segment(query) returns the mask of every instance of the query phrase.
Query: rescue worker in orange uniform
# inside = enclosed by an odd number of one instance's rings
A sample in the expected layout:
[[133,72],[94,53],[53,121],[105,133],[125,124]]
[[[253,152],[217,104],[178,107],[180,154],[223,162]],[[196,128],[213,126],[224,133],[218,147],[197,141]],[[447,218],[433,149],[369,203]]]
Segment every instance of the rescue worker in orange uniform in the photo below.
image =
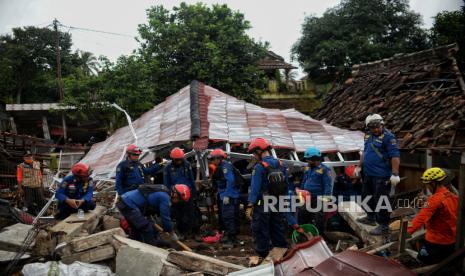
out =
[[435,167],[427,170],[423,173],[422,180],[428,193],[432,194],[412,222],[412,226],[408,228],[408,233],[412,234],[418,230],[424,225],[426,228],[425,243],[420,250],[417,257],[420,261],[426,264],[432,264],[437,263],[451,255],[453,253],[456,239],[456,225],[458,214],[458,196],[450,191],[445,185],[446,173],[440,168]]
[[30,214],[37,215],[46,203],[46,201],[43,193],[41,163],[34,160],[33,156],[30,152],[26,152],[23,157],[23,162],[17,166],[18,195],[24,195],[24,200],[27,210]]

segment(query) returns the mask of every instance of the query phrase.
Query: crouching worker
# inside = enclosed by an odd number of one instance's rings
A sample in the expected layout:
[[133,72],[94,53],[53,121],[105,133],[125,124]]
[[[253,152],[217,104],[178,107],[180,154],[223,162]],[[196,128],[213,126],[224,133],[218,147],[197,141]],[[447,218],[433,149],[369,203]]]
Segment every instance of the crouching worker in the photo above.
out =
[[458,213],[458,196],[447,189],[444,185],[446,182],[446,173],[441,168],[430,168],[423,173],[422,180],[428,193],[432,194],[412,222],[412,226],[408,228],[408,233],[412,234],[418,230],[424,225],[426,228],[425,243],[418,253],[417,259],[426,264],[433,264],[441,261],[451,255],[454,251],[454,247],[456,239],[456,225]]
[[132,238],[139,241],[156,246],[165,247],[169,245],[159,239],[159,233],[155,228],[153,222],[145,216],[153,214],[157,214],[161,217],[163,231],[169,233],[172,242],[176,242],[178,238],[176,234],[173,230],[173,225],[171,220],[170,209],[171,202],[176,203],[183,201],[186,202],[190,199],[190,189],[186,185],[180,184],[176,184],[170,189],[163,185],[141,185],[135,190],[129,191],[122,196],[121,200],[116,206],[128,222],[131,229]]
[[55,215],[56,219],[64,219],[71,214],[77,212],[80,208],[85,212],[95,209],[96,205],[93,199],[93,180],[89,177],[91,173],[89,166],[83,163],[76,163],[71,170],[71,174],[65,177],[62,181],[56,193],[56,197],[59,203],[58,206],[59,212]]
[[227,157],[226,153],[220,149],[214,149],[209,156],[209,158],[216,167],[214,174],[212,176],[213,183],[218,191],[217,200],[218,198],[218,206],[219,218],[221,219],[225,229],[226,238],[223,243],[223,247],[228,248],[232,248],[237,242],[237,236],[240,232],[239,211],[239,199],[240,193],[239,186],[236,185],[235,176],[233,165],[225,160]]

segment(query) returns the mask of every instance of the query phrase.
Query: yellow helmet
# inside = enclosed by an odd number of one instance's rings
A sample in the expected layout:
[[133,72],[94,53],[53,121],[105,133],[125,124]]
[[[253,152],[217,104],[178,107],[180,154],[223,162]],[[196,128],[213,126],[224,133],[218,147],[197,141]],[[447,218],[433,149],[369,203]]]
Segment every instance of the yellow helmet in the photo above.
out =
[[447,175],[446,174],[443,169],[436,167],[432,167],[434,168],[427,169],[423,174],[421,178],[424,183],[428,183],[432,181],[441,181],[445,179]]

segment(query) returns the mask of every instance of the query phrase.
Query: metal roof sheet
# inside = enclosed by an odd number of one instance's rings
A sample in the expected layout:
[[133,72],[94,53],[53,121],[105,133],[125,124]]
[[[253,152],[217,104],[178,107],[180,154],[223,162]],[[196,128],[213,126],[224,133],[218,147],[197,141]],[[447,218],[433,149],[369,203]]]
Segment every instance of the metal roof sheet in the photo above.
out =
[[[191,118],[201,118],[201,139],[221,140],[233,143],[248,143],[252,138],[263,137],[268,139],[274,147],[292,149],[301,152],[310,146],[318,146],[322,152],[343,152],[358,151],[363,149],[363,132],[345,130],[334,127],[323,121],[316,120],[293,109],[282,110],[262,108],[256,105],[248,103],[221,92],[212,87],[194,82],[194,84],[183,88],[133,122],[133,126],[138,138],[138,147],[148,148],[179,141],[191,141]],[[123,152],[125,146],[135,141],[128,126],[127,126],[117,130],[113,135],[103,142],[94,145],[82,161],[92,166],[96,174],[108,173],[114,170]],[[200,98],[198,107],[191,107],[191,99],[193,95]],[[193,112],[198,112],[197,116],[191,116]]]

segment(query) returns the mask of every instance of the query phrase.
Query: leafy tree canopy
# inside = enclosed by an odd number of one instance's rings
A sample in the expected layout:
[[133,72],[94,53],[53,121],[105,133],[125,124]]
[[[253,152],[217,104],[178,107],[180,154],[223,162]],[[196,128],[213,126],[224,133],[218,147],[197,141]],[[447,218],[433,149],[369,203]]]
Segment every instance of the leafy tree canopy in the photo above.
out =
[[244,19],[243,14],[232,10],[225,5],[214,5],[210,7],[200,3],[193,5],[182,3],[170,11],[161,6],[152,7],[147,12],[148,22],[138,26],[141,39],[141,46],[138,52],[148,67],[151,81],[155,87],[158,99],[163,99],[196,79],[232,95],[252,101],[256,98],[255,89],[264,86],[262,73],[257,66],[258,61],[264,56],[267,45],[256,42],[245,33],[250,27],[250,23]]
[[408,0],[343,0],[339,5],[326,11],[322,17],[308,16],[302,26],[302,36],[293,46],[292,50],[293,56],[301,65],[311,78],[324,80],[333,79],[339,74],[347,73],[350,68],[354,64],[376,60],[388,57],[400,52],[409,52],[421,50],[429,47],[426,33],[421,27],[422,21],[420,15],[410,10]]

